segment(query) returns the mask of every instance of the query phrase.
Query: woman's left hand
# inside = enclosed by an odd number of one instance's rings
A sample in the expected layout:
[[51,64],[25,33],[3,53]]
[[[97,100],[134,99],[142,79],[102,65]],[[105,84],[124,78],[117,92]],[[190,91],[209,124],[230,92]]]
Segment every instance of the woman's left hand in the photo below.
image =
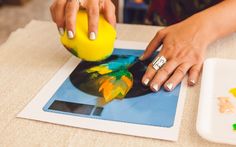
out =
[[143,55],[140,58],[140,60],[144,60],[150,57],[155,50],[163,44],[161,51],[157,56],[160,57],[162,56],[166,58],[167,61],[160,69],[156,70],[153,67],[152,63],[150,63],[142,79],[142,84],[150,86],[151,90],[155,92],[159,90],[162,85],[167,91],[172,91],[182,80],[187,73],[188,75],[188,85],[192,86],[197,82],[200,74],[207,46],[209,45],[212,39],[210,32],[208,35],[208,26],[204,26],[197,18],[193,17],[179,23],[160,30],[149,44]]

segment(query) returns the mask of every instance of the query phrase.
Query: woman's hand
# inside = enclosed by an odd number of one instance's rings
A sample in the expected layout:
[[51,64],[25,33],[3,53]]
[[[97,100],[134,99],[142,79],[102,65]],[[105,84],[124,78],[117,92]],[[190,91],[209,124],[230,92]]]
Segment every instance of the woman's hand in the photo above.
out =
[[158,91],[162,84],[166,91],[172,91],[182,80],[187,73],[188,75],[188,85],[194,85],[198,80],[199,76],[202,66],[207,46],[213,40],[210,33],[208,34],[207,30],[208,26],[204,26],[199,22],[201,22],[199,18],[192,17],[184,21],[179,23],[160,30],[149,44],[145,52],[140,58],[140,60],[144,60],[150,57],[153,52],[159,47],[163,45],[158,57],[164,56],[168,60],[159,70],[155,70],[152,65],[152,63],[149,65],[143,77],[142,82],[145,85],[149,85],[152,91]]
[[115,27],[116,23],[115,8],[111,0],[55,0],[53,4],[51,5],[50,9],[53,21],[57,24],[58,28],[60,34],[63,35],[65,29],[67,30],[67,34],[70,39],[73,39],[75,36],[76,17],[79,9],[82,8],[86,9],[86,10],[88,14],[88,35],[90,40],[95,40],[97,35],[98,24],[99,18],[99,13],[101,12],[103,13],[105,18],[109,23]]

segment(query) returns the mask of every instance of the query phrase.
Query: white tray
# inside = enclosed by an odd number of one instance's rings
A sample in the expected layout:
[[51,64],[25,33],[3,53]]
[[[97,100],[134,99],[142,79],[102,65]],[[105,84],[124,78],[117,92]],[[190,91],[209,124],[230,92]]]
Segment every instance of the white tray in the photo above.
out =
[[236,111],[232,114],[224,114],[219,112],[219,108],[218,103],[219,105],[218,97],[229,97],[232,104],[236,107],[236,99],[233,95],[229,93],[229,89],[236,88],[236,60],[221,59],[214,58],[210,59],[207,59],[204,64],[203,71],[201,87],[199,104],[198,111],[197,126],[197,130],[200,136],[210,141],[219,143],[232,144],[236,145],[236,131],[233,131],[232,124],[236,123]]

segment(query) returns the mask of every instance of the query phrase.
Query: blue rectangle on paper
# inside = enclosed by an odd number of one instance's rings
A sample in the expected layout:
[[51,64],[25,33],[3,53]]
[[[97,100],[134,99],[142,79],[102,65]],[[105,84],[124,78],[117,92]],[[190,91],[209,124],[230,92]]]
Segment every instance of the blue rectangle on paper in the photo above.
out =
[[[127,96],[123,99],[115,99],[108,103],[104,105],[98,105],[98,101],[99,97],[90,93],[87,93],[79,89],[72,82],[69,76],[68,77],[51,98],[44,107],[43,110],[49,112],[55,113],[59,113],[65,115],[70,115],[95,119],[99,119],[122,122],[163,127],[172,127],[174,123],[179,94],[180,92],[180,84],[171,92],[167,92],[162,89],[158,92],[154,93],[147,91],[148,87],[137,86],[143,88],[140,91],[139,88],[131,89]],[[123,55],[140,56],[143,51],[141,50],[133,50],[115,49],[113,55]],[[133,93],[135,95],[142,92],[142,90],[145,94],[138,96],[132,97]],[[136,84],[141,84],[134,81],[134,88]],[[143,63],[138,63],[137,66],[139,67]],[[80,63],[77,67],[79,69],[80,67]],[[139,74],[132,74],[136,76]]]

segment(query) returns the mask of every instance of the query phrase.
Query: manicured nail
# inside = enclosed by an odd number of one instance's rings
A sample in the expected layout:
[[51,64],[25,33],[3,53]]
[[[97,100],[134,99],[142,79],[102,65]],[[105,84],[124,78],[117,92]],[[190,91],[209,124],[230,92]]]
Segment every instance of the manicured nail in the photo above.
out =
[[96,35],[95,32],[91,32],[89,35],[89,39],[91,40],[95,40],[96,39]]
[[166,86],[167,87],[169,91],[171,91],[173,87],[173,83],[167,83]]
[[58,29],[61,36],[64,35],[64,29],[61,27]]
[[155,84],[152,86],[155,91],[157,92],[159,89],[159,88],[158,84]]
[[143,83],[145,83],[143,84],[147,86],[150,80],[149,79],[145,79]]
[[143,60],[144,55],[141,55],[139,58],[139,60]]
[[191,86],[195,85],[196,84],[195,80],[190,80],[189,83]]
[[72,31],[68,31],[67,34],[69,39],[73,39],[74,37],[74,33]]

